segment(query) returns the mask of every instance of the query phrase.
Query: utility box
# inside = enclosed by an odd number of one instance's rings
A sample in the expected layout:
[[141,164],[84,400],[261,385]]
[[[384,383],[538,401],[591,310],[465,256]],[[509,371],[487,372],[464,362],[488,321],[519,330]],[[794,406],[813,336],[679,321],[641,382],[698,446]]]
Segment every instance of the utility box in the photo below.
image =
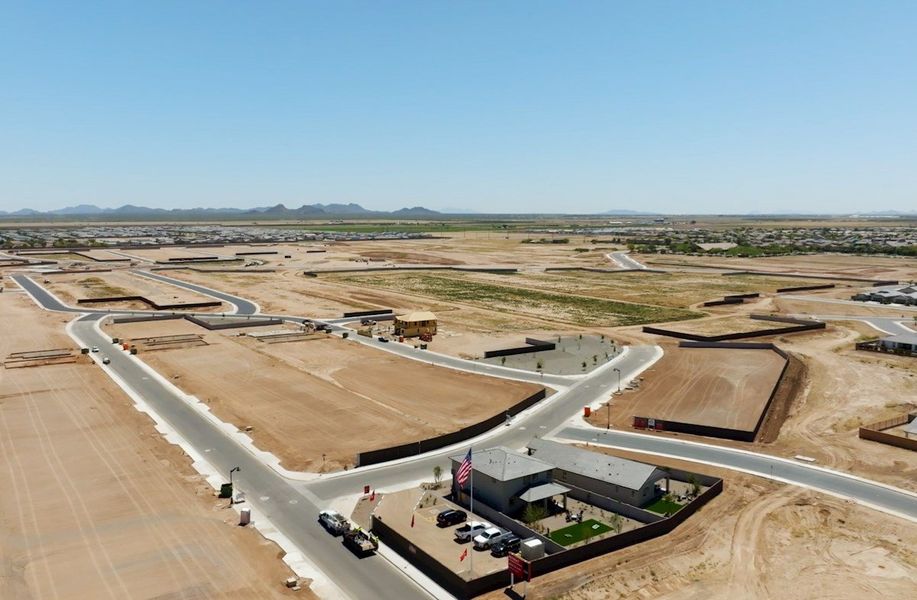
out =
[[221,498],[231,498],[233,490],[233,483],[222,483],[221,486],[219,496]]
[[527,561],[531,561],[545,557],[545,551],[543,542],[535,538],[522,541],[521,548],[521,554],[523,559]]

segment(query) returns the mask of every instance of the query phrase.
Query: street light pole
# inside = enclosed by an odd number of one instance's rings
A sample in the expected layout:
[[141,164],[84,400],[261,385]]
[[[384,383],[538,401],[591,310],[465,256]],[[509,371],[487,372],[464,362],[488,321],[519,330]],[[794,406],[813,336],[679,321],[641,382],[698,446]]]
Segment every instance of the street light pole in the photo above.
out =
[[[607,425],[606,429],[610,430],[610,413],[611,401],[613,396],[609,399],[607,405]],[[619,368],[613,368],[613,371],[617,373],[618,377],[618,393],[620,393],[620,380],[621,374]]]

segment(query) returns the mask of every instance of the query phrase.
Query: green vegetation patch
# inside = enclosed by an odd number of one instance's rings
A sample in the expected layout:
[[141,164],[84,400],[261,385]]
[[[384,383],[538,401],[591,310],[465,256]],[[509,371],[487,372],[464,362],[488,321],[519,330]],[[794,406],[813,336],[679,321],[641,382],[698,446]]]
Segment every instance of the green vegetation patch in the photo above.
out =
[[672,515],[679,511],[683,506],[674,502],[665,499],[665,498],[661,498],[644,508],[652,512],[663,515]]
[[592,537],[611,531],[611,527],[594,519],[590,519],[555,531],[549,534],[550,539],[561,545],[566,546],[572,545]]
[[503,312],[520,313],[532,316],[591,326],[626,326],[691,319],[705,316],[701,313],[675,308],[635,303],[629,303],[579,295],[557,293],[463,278],[422,273],[401,272],[381,274],[338,274],[327,276],[330,281],[361,286],[368,286],[421,295],[439,300],[465,303]]

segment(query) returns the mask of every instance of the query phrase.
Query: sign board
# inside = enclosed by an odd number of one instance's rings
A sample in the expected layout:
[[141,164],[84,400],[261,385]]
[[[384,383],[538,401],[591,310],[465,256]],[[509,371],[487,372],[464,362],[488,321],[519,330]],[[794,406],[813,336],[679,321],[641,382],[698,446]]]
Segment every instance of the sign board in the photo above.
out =
[[649,429],[655,429],[656,425],[655,419],[650,417],[647,421],[647,425]]
[[526,581],[530,580],[530,564],[517,555],[513,554],[508,554],[508,568],[514,578]]

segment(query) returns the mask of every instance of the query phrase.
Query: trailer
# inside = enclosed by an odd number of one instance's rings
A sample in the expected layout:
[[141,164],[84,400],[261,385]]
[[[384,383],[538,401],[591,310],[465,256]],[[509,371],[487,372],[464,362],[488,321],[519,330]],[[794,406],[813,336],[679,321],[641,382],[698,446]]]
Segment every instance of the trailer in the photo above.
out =
[[377,538],[371,534],[361,529],[357,528],[343,533],[343,544],[356,554],[362,557],[375,553],[378,549],[379,543]]

